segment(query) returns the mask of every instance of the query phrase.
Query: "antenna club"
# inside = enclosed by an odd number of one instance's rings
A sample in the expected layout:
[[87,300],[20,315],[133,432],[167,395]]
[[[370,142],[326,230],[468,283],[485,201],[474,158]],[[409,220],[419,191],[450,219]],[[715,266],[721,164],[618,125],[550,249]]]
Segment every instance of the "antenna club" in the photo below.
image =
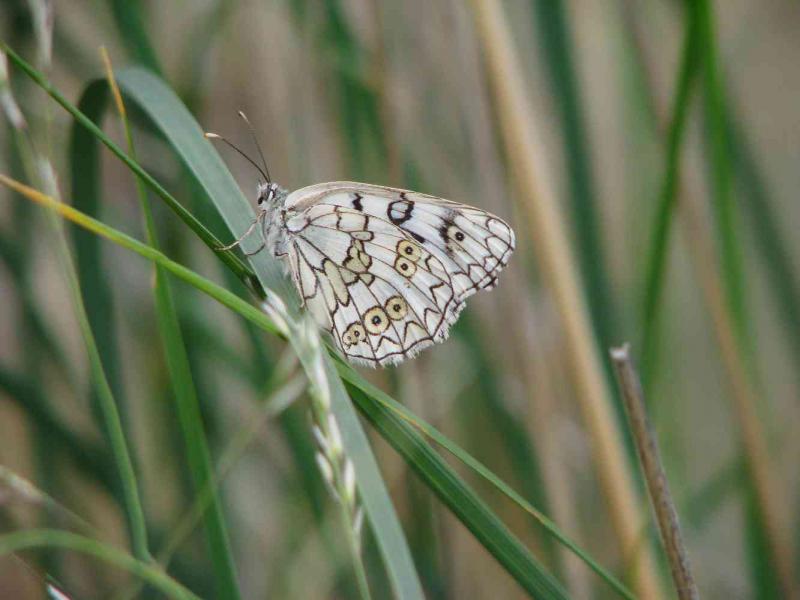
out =
[[238,114],[244,120],[248,127],[252,139],[255,145],[262,162],[263,168],[267,182],[271,182],[271,178],[265,158],[253,126],[243,111],[239,109]]

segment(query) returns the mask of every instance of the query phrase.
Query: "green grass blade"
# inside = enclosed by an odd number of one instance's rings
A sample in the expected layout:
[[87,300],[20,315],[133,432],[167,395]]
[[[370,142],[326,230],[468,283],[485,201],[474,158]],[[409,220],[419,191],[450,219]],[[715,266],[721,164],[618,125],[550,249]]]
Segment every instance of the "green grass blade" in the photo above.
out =
[[[179,419],[183,433],[187,458],[195,488],[198,493],[206,487],[206,482],[213,480],[213,468],[204,429],[203,420],[173,300],[164,272],[159,267],[155,292],[159,326]],[[204,514],[204,525],[214,569],[216,588],[220,598],[235,599],[241,598],[238,586],[235,566],[230,546],[224,515],[218,494],[213,487],[209,493],[209,508]]]
[[232,253],[218,250],[223,244],[205,227],[158,182],[116,144],[90,119],[71,103],[49,82],[45,76],[23,59],[6,44],[0,40],[0,48],[7,54],[8,58],[70,114],[83,127],[99,140],[142,180],[155,194],[161,198],[208,247],[212,249],[223,262],[247,285],[254,285],[254,274]]
[[[75,250],[75,259],[78,279],[86,307],[86,313],[95,336],[99,352],[102,357],[109,384],[116,397],[121,398],[122,385],[116,326],[114,318],[114,301],[97,237],[78,227],[71,227],[70,232]],[[71,200],[78,209],[90,215],[98,215],[100,211],[99,198],[99,158],[96,144],[85,144],[86,138],[74,130],[69,145],[70,166]],[[104,93],[83,95],[79,104],[88,114],[99,115],[106,101]],[[121,415],[126,414],[124,402],[120,407]],[[93,398],[93,407],[97,406],[96,393]]]
[[681,63],[666,143],[666,162],[651,237],[646,268],[642,326],[642,380],[646,390],[652,381],[656,368],[661,299],[666,279],[666,268],[670,233],[677,203],[677,193],[680,176],[681,151],[687,119],[691,91],[698,69],[698,38],[695,18],[688,18],[682,52]]
[[[134,68],[120,71],[117,78],[126,97],[145,112],[170,143],[216,207],[232,232],[237,236],[247,228],[254,218],[253,208],[243,196],[229,172],[210,143],[204,138],[202,130],[174,93],[153,75],[141,69]],[[332,365],[326,365],[331,394],[332,409],[341,428],[346,453],[354,463],[359,492],[377,540],[395,592],[401,598],[422,598],[421,584],[414,568],[409,549],[365,434],[352,405]],[[298,306],[296,295],[283,276],[281,266],[263,251],[250,260],[263,287],[272,290],[296,313]],[[292,339],[297,349],[298,340]]]
[[719,73],[714,25],[711,6],[707,0],[701,0],[694,3],[694,17],[698,22],[698,31],[702,56],[705,105],[708,128],[708,138],[712,187],[713,207],[720,253],[723,284],[726,289],[726,298],[733,318],[740,344],[745,348],[749,347],[750,329],[746,308],[745,279],[737,213],[732,193],[732,165],[725,125],[723,88]]
[[[225,521],[216,486],[208,483],[215,481],[202,416],[186,350],[168,279],[163,268],[155,264],[155,280],[154,293],[158,323],[176,402],[177,410],[184,437],[188,462],[197,494],[208,493],[208,509],[203,513],[206,533],[213,564],[218,595],[222,598],[235,600],[242,597],[237,582],[236,570],[232,555]],[[145,186],[141,179],[135,178],[137,193],[144,219],[147,243],[155,249],[159,248],[155,224]],[[123,123],[129,156],[137,160],[130,126],[118,91],[112,87],[117,96],[118,108]]]
[[[366,399],[373,404],[369,409],[387,419],[391,415],[414,428],[403,432],[404,436],[416,436],[415,428],[423,433],[458,459],[528,513],[554,538],[570,550],[623,597],[633,598],[631,592],[611,574],[602,567],[584,551],[562,533],[554,523],[476,459],[429,424],[420,419],[399,403],[365,380],[345,363],[336,363],[343,380],[364,394]],[[421,439],[414,443],[425,443]]]
[[614,312],[600,224],[597,213],[598,201],[592,170],[590,150],[578,79],[572,53],[572,43],[565,4],[562,0],[534,0],[533,5],[536,12],[540,43],[555,99],[554,106],[559,112],[563,134],[564,163],[568,171],[568,181],[577,253],[586,286],[594,326],[603,347],[608,347],[616,336]]
[[[785,332],[794,351],[796,364],[800,359],[800,282],[792,265],[792,256],[783,234],[784,230],[780,225],[768,188],[744,131],[729,104],[725,108],[725,126],[735,166],[735,172],[741,186],[741,193],[737,195],[743,208],[747,213],[746,221],[752,228],[756,244],[762,255],[764,266],[773,290],[774,298],[783,320],[786,325]],[[800,369],[796,369],[796,374],[800,377]]]
[[62,548],[93,556],[107,563],[127,571],[141,578],[168,597],[183,600],[198,600],[200,599],[167,575],[159,568],[137,559],[118,549],[89,538],[69,532],[57,530],[38,530],[34,529],[4,535],[0,535],[0,555],[36,548]]
[[[473,349],[475,356],[476,404],[482,405],[482,414],[477,416],[466,410],[465,420],[471,420],[475,428],[485,428],[490,422],[495,430],[504,432],[499,441],[505,453],[502,460],[507,461],[514,474],[514,478],[524,495],[545,512],[549,512],[549,507],[546,487],[543,481],[538,457],[523,420],[518,419],[504,401],[504,395],[498,376],[490,364],[490,358],[480,340],[480,332],[468,314],[461,318],[461,331],[465,340]],[[555,552],[552,537],[546,536],[541,540],[547,557],[557,573],[562,575],[561,554]]]
[[95,234],[103,237],[152,261],[184,281],[188,283],[267,331],[278,336],[282,335],[281,331],[261,310],[224,288],[217,285],[193,271],[173,261],[161,252],[81,212],[69,205],[61,203],[34,189],[14,181],[0,173],[0,183],[26,195],[30,199],[58,213],[63,217]]
[[128,449],[117,403],[105,373],[102,358],[96,343],[86,310],[77,276],[63,231],[58,236],[68,284],[70,289],[80,329],[82,333],[89,361],[91,377],[102,417],[102,422],[119,474],[131,535],[131,541],[135,556],[140,560],[148,560],[149,556],[146,527],[133,462]]
[[530,595],[537,598],[567,598],[566,593],[561,586],[531,554],[519,540],[485,504],[475,493],[442,459],[413,428],[391,411],[383,410],[380,404],[373,401],[359,388],[351,386],[351,395],[364,415],[394,448],[405,458],[407,462],[429,487],[470,530],[473,534]]
[[145,19],[143,13],[146,3],[132,2],[128,0],[107,0],[121,39],[130,55],[140,64],[160,75],[162,71],[156,53],[150,42],[144,26]]

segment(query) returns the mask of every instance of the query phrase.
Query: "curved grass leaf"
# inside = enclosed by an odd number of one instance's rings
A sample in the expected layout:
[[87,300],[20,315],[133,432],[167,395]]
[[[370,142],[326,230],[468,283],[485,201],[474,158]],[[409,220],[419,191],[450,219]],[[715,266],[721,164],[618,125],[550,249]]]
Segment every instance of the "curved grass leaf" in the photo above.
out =
[[[14,65],[19,68],[71,115],[79,124],[90,132],[112,152],[181,218],[184,222],[247,286],[256,285],[252,271],[247,267],[233,254],[221,250],[222,243],[204,226],[154,178],[107,136],[100,129],[95,123],[64,97],[62,93],[52,85],[44,75],[23,59],[4,42],[0,40],[0,46]],[[255,287],[254,292],[260,291]]]
[[477,495],[443,460],[414,429],[392,412],[386,409],[353,384],[349,388],[352,397],[357,403],[362,412],[391,445],[401,454],[410,466],[486,548],[505,568],[528,593],[537,598],[567,598],[566,593],[558,581],[535,559],[521,542],[502,522]]
[[167,575],[157,567],[141,561],[118,549],[98,541],[69,532],[57,530],[28,530],[0,536],[0,555],[35,548],[63,548],[90,555],[139,577],[171,598],[183,600],[199,600],[199,598]]
[[[584,562],[623,597],[633,598],[632,593],[620,582],[560,531],[555,524],[480,462],[433,427],[412,413],[404,406],[365,380],[348,365],[341,362],[336,364],[342,377],[349,385],[360,391],[371,404],[370,410],[384,419],[394,418],[401,420],[393,424],[394,427],[407,427],[403,435],[414,438],[418,436],[418,430],[441,446],[532,516],[552,537],[565,546]],[[437,462],[442,460],[425,444],[425,454],[433,453],[436,458],[428,456],[426,460]],[[472,493],[468,488],[464,490],[452,490],[455,495],[463,494],[468,495]],[[420,439],[415,440],[416,447],[420,449],[425,442]],[[404,455],[414,467],[408,456]],[[449,501],[443,499],[449,506]],[[471,528],[471,524],[464,522]]]
[[108,0],[112,15],[117,26],[117,30],[125,46],[132,57],[139,63],[151,70],[160,74],[161,70],[157,55],[150,42],[144,26],[145,16],[142,12],[147,4],[139,2],[131,2],[127,0]]
[[[176,402],[178,415],[185,441],[188,463],[197,493],[208,497],[208,510],[204,511],[205,529],[214,567],[216,584],[220,597],[234,600],[241,598],[226,525],[216,486],[208,484],[215,480],[197,393],[166,270],[155,264],[155,280],[154,293],[158,323]],[[147,243],[158,250],[157,233],[146,189],[142,181],[136,177],[135,182],[144,219]],[[123,123],[129,153],[136,161],[136,155],[129,121],[106,54],[104,54],[110,87]]]
[[[190,174],[194,177],[213,203],[231,231],[237,236],[246,230],[254,218],[252,206],[246,200],[214,148],[203,136],[203,131],[174,93],[160,80],[143,69],[133,68],[119,71],[118,81],[124,95],[146,113],[181,158]],[[370,447],[365,433],[338,377],[330,362],[326,359],[327,380],[330,387],[332,409],[342,430],[344,444],[347,455],[354,463],[360,495],[374,532],[395,592],[401,598],[422,598],[422,590],[406,541]],[[249,260],[264,289],[274,290],[295,315],[299,308],[295,295],[282,275],[282,268],[266,253],[260,253]],[[257,239],[243,243],[245,249],[254,250]],[[296,348],[300,340],[291,339]]]

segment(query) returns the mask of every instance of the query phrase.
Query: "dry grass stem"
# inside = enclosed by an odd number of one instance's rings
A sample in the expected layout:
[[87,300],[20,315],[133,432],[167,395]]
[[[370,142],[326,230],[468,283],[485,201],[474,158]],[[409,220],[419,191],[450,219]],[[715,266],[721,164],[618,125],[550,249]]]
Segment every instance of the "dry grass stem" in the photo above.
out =
[[686,550],[684,546],[676,509],[669,488],[655,437],[650,426],[645,407],[641,383],[632,363],[629,350],[629,346],[626,344],[618,348],[613,348],[610,353],[622,394],[630,427],[647,484],[651,502],[656,516],[662,541],[670,563],[671,572],[678,596],[682,600],[695,600],[700,597],[692,575]]
[[497,105],[502,134],[520,191],[521,208],[527,220],[539,264],[549,288],[554,295],[561,324],[564,329],[571,368],[575,378],[581,410],[592,441],[598,473],[627,570],[633,573],[636,590],[642,598],[661,598],[661,593],[651,551],[641,540],[640,532],[643,521],[636,493],[612,411],[611,398],[579,280],[579,276],[553,190],[545,175],[547,171],[538,139],[521,68],[511,42],[513,37],[499,3],[494,0],[473,0],[476,23],[483,43]]
[[765,434],[756,409],[757,395],[740,347],[736,340],[732,316],[725,298],[719,274],[719,267],[714,258],[710,234],[702,219],[696,195],[691,193],[680,196],[679,215],[685,229],[685,238],[691,250],[697,279],[705,298],[731,391],[729,398],[742,441],[747,467],[751,474],[756,500],[762,513],[765,527],[764,535],[775,559],[781,588],[787,596],[794,587],[793,564],[791,545],[785,534],[789,522],[787,509],[783,504],[784,493],[771,465]]

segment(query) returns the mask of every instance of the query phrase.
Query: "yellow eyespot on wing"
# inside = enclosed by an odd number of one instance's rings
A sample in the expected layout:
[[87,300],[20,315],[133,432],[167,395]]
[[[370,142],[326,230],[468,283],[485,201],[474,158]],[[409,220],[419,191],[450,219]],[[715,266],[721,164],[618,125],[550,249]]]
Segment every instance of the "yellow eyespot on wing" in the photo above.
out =
[[364,313],[363,318],[365,326],[368,332],[373,335],[378,335],[384,332],[389,326],[389,318],[383,308],[378,306],[375,306]]
[[408,240],[401,240],[397,245],[397,254],[405,258],[414,263],[418,262],[422,255],[422,251],[419,245],[413,243]]
[[410,278],[416,273],[417,268],[416,264],[402,255],[398,255],[395,261],[394,266],[397,272],[401,274],[403,277]]
[[398,295],[390,297],[385,303],[385,310],[390,318],[395,321],[399,321],[405,318],[408,313],[408,305],[405,299]]
[[342,337],[342,340],[346,348],[362,343],[366,340],[365,330],[361,323],[355,322],[348,327]]

